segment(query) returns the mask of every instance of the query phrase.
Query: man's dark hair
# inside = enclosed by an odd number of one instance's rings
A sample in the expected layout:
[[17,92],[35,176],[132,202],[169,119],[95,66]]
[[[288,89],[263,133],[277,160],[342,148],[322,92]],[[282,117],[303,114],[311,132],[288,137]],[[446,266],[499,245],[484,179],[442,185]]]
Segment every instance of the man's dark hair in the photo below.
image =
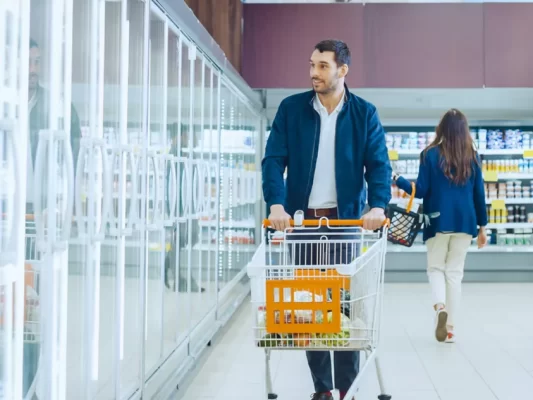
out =
[[345,64],[349,67],[351,60],[351,54],[349,49],[347,45],[343,41],[337,40],[325,40],[318,43],[315,47],[315,49],[322,53],[325,52],[333,52],[335,61],[337,64],[337,66],[341,66]]
[[30,44],[29,48],[31,49],[32,48],[39,48],[39,47],[38,43],[34,40],[30,38]]

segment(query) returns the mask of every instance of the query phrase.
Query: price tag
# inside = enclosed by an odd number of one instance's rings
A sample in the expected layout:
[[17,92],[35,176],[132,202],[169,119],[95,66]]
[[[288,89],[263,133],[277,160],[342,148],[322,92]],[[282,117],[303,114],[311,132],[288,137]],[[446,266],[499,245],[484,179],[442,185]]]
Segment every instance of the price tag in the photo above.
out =
[[492,200],[491,205],[493,209],[498,210],[502,210],[506,208],[506,205],[504,200],[498,199],[496,200]]
[[496,171],[486,171],[484,174],[484,181],[489,182],[497,182],[498,180],[498,172]]
[[533,149],[527,149],[529,150],[524,150],[523,154],[523,158],[526,159],[533,159]]
[[397,161],[399,159],[399,155],[397,150],[389,150],[388,155],[389,153],[389,159],[392,161]]

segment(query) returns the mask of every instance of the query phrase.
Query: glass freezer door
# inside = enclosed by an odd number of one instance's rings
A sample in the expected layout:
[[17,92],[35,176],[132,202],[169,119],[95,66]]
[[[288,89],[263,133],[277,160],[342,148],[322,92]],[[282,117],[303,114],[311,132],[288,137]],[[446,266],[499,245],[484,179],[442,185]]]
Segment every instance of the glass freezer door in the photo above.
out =
[[[5,398],[23,398],[23,356],[32,345],[35,324],[32,324],[33,316],[30,312],[33,307],[25,298],[34,298],[31,290],[25,291],[25,285],[33,289],[32,263],[25,263],[24,240],[25,230],[24,205],[26,201],[26,171],[28,139],[27,134],[27,98],[28,54],[29,2],[20,0],[0,3],[0,106],[0,183],[0,397]],[[28,270],[25,275],[25,266]]]
[[34,394],[41,398],[66,399],[68,272],[68,247],[73,219],[74,195],[74,165],[81,134],[76,114],[71,107],[71,54],[72,2],[63,0],[41,1],[31,0],[30,27],[31,40],[29,44],[30,59],[28,80],[29,84],[29,136],[31,157],[30,170],[33,174],[33,184],[28,211],[33,214],[35,221],[37,264],[35,271],[39,279],[38,291],[40,336],[25,360],[25,379],[29,387],[27,396]]

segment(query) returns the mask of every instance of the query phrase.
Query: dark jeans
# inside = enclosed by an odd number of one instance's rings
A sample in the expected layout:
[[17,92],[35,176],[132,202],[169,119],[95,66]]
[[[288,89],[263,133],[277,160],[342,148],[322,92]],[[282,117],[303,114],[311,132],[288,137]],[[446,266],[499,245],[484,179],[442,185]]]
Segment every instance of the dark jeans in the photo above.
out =
[[[350,262],[354,252],[358,255],[359,251],[350,244],[339,243],[327,244],[319,244],[315,242],[326,237],[331,240],[340,239],[344,240],[357,237],[349,235],[335,236],[330,233],[335,232],[345,232],[349,231],[337,229],[330,230],[326,227],[322,227],[316,230],[304,230],[305,235],[297,235],[301,230],[295,230],[286,240],[304,241],[308,243],[297,243],[288,245],[292,260],[295,265],[326,265],[334,263],[346,263]],[[359,351],[334,351],[334,359],[335,387],[341,391],[347,391],[351,386],[359,371],[360,359]],[[324,393],[334,389],[331,367],[330,351],[307,351],[307,358],[314,384],[316,393]],[[313,241],[312,245],[307,241]]]

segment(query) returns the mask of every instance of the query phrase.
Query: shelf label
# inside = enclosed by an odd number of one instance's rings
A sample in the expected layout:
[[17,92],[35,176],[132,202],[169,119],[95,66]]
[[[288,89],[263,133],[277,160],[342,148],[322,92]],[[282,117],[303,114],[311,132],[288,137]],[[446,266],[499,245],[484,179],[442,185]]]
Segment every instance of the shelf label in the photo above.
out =
[[500,199],[495,199],[497,200],[492,200],[491,205],[493,209],[498,210],[502,210],[506,208],[506,205],[504,200]]
[[498,172],[496,171],[486,171],[484,174],[484,181],[489,182],[497,182],[498,180]]
[[529,150],[524,150],[523,154],[523,158],[528,159],[533,159],[533,149],[527,149]]
[[399,155],[397,150],[389,150],[388,155],[389,153],[389,159],[392,161],[397,161],[399,159]]

